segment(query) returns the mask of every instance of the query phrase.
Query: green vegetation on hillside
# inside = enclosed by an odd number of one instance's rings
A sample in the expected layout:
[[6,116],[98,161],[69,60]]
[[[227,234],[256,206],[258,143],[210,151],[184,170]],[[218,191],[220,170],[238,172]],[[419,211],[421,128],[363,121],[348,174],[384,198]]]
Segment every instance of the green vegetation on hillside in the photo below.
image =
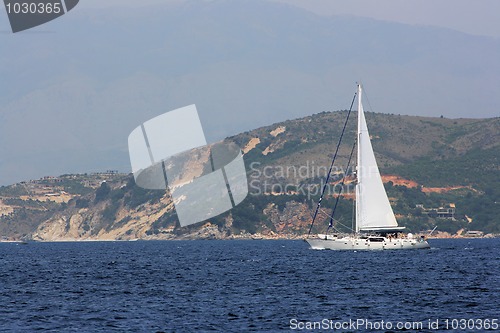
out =
[[[500,207],[498,201],[500,194],[500,118],[486,119],[454,119],[414,117],[366,112],[366,116],[377,160],[382,174],[395,175],[417,182],[419,186],[411,188],[390,183],[385,185],[400,224],[415,232],[437,228],[441,231],[455,232],[461,229],[500,233]],[[228,138],[243,148],[254,137],[261,141],[244,156],[252,191],[243,202],[231,210],[208,220],[226,235],[242,233],[272,232],[298,235],[307,232],[319,196],[319,192],[348,111],[325,112],[304,118],[271,125]],[[165,191],[144,189],[137,186],[132,175],[104,174],[66,175],[0,187],[0,203],[3,209],[0,218],[0,237],[21,237],[32,235],[43,223],[60,223],[65,220],[68,232],[70,217],[81,213],[81,234],[94,235],[122,227],[137,218],[135,214],[164,209],[172,201]],[[205,222],[180,228],[175,210],[167,210],[162,216],[153,218],[143,227],[147,236],[168,234],[178,236],[197,232]],[[346,130],[345,139],[336,162],[337,172],[331,179],[332,183],[340,180],[353,142],[357,115],[353,113]],[[340,231],[348,232],[352,224],[353,199],[341,199],[335,214],[335,227]],[[336,200],[330,192],[324,199],[313,232],[323,232],[328,224],[330,214]],[[438,218],[431,208],[444,207],[453,203],[456,208],[454,219]],[[73,198],[67,202],[44,201],[60,194]],[[443,191],[422,191],[433,187],[448,188]],[[137,230],[129,229],[123,236],[136,235]],[[304,173],[296,172],[300,167],[308,169]],[[432,210],[425,211],[416,205]],[[282,170],[292,170],[289,175]]]
[[468,215],[473,221],[466,227],[489,232],[500,232],[500,224],[498,220],[500,213],[500,205],[497,200],[500,196],[500,146],[488,149],[471,151],[455,158],[442,160],[433,160],[429,158],[424,158],[408,164],[386,169],[385,172],[399,175],[417,182],[428,187],[443,187],[466,186],[470,189],[463,191],[452,191],[440,194],[432,193],[431,195],[419,194],[414,191],[402,197],[413,204],[417,203],[416,198],[426,204],[437,206],[446,202],[456,203],[458,212],[462,216]]

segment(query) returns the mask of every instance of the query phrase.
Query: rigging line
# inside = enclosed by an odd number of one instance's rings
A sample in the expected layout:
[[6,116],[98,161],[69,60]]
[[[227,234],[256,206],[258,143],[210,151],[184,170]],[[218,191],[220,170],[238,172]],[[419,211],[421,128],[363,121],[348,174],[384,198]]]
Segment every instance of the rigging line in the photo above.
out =
[[[349,227],[348,226],[341,223],[337,221],[337,225],[338,224],[342,226],[351,231],[353,231],[353,229]],[[346,233],[341,231],[338,228],[334,227],[331,228],[333,229],[339,233]]]
[[[354,230],[350,227],[340,222],[340,220],[335,220],[335,224],[332,227],[328,226],[325,232],[326,233],[328,233],[328,230],[331,228],[337,231],[338,232],[342,232],[335,227],[335,226],[336,225],[341,225],[342,226],[349,230],[353,231]],[[325,210],[320,210],[320,212],[319,213],[327,217],[329,217],[331,216],[324,211]]]
[[[340,233],[342,233],[342,231],[341,231],[337,228],[334,226],[337,225],[339,225],[347,229],[347,230],[354,231],[351,227],[349,227],[346,225],[340,222],[340,220],[335,220],[335,225],[330,226],[327,227],[325,231],[325,234],[328,234],[328,231],[331,229]],[[323,214],[329,217],[330,217],[330,215],[325,213],[324,211],[319,211]]]
[[[351,231],[353,231],[354,230],[350,227],[342,223],[341,224],[341,220],[335,220],[335,225],[332,226],[331,229],[339,233],[343,233],[345,232],[340,230],[335,226],[338,225],[339,225]],[[330,226],[329,228],[326,230],[330,229]]]
[[[331,228],[332,229],[337,230],[335,231],[340,232],[340,230],[334,226],[337,225],[339,225],[351,231],[352,231],[354,230],[350,227],[340,222],[340,220],[335,220],[335,225],[332,226],[333,227],[328,227],[327,230]],[[324,214],[328,216],[330,215]]]
[[[352,231],[354,230],[350,227],[342,223],[338,220],[337,219],[336,224],[338,224],[342,226],[351,231]],[[336,229],[338,228],[333,228]]]
[[355,141],[351,150],[351,151],[348,162],[347,163],[346,171],[344,173],[343,179],[342,180],[340,184],[341,184],[338,195],[336,199],[334,207],[333,207],[329,223],[329,227],[333,225],[333,220],[336,209],[342,193],[344,185],[345,185],[345,180],[347,176],[347,170],[349,169],[352,158],[356,144],[356,139]]
[[324,217],[326,217],[330,218],[330,214],[329,214],[322,209],[319,209],[321,210],[317,213],[324,215]]
[[366,90],[367,89],[363,87],[363,91],[365,98],[368,103],[369,108],[370,110],[368,111],[372,112],[375,112],[374,109],[371,104],[367,93]]
[[[326,232],[327,233],[330,228],[336,230],[337,232],[341,232],[334,226],[336,225],[340,225],[344,227],[349,230],[353,231],[354,230],[350,227],[340,222],[342,220],[334,220],[335,224],[330,227],[330,226],[327,227]],[[319,214],[320,213],[327,217],[331,217],[331,215],[327,214],[324,210],[320,210]]]
[[345,122],[337,145],[336,150],[331,163],[329,171],[326,178],[319,200],[318,199],[318,204],[315,211],[311,225],[308,232],[308,236],[309,236],[312,230],[318,211],[321,205],[321,202],[326,189],[335,160],[345,131],[352,109],[353,106],[356,98],[357,92],[356,92],[353,97],[349,111]]

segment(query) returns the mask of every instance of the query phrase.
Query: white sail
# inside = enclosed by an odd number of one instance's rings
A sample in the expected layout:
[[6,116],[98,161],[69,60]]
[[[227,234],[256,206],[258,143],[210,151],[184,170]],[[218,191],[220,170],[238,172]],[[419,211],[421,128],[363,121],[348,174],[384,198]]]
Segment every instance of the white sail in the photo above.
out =
[[358,183],[356,187],[356,232],[364,230],[373,230],[396,229],[398,225],[385,190],[379,171],[372,147],[361,100],[362,98],[362,89],[360,84],[358,87],[358,112],[357,173],[357,177]]

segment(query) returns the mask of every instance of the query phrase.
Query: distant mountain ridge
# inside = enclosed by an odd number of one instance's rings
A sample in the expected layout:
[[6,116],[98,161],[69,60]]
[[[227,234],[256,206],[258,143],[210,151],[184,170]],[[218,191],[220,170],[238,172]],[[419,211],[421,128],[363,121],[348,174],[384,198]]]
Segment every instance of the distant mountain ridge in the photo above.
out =
[[46,175],[109,169],[130,170],[126,147],[128,133],[139,124],[160,114],[186,105],[197,104],[208,141],[215,141],[242,131],[327,110],[345,109],[356,80],[362,80],[376,111],[433,116],[451,115],[467,117],[475,114],[482,117],[496,115],[500,99],[498,92],[500,73],[500,40],[469,35],[445,29],[407,25],[353,17],[323,17],[287,5],[255,0],[235,1],[184,1],[179,4],[166,3],[142,8],[113,7],[108,10],[84,10],[80,5],[66,18],[48,23],[44,27],[48,33],[2,34],[2,58],[0,70],[4,84],[0,94],[0,141],[8,144],[0,145],[0,185]]
[[[68,175],[25,182],[0,188],[0,236],[4,239],[68,240],[167,239],[200,238],[262,237],[298,237],[307,231],[313,207],[348,111],[322,113],[275,124],[239,134],[227,139],[243,147],[248,174],[250,195],[241,204],[227,213],[189,227],[180,228],[169,194],[162,191],[148,191],[135,186],[132,176],[114,173]],[[498,198],[500,175],[500,118],[480,119],[451,119],[379,114],[367,112],[366,116],[376,154],[394,210],[400,223],[407,226],[410,231],[422,231],[438,226],[438,230],[454,233],[463,230],[479,230],[489,233],[500,233]],[[330,184],[335,189],[343,172],[351,173],[344,169],[353,141],[356,118],[354,112],[348,124],[345,143],[341,147],[336,172]],[[339,225],[349,225],[353,208],[350,184],[345,186],[346,200],[342,200],[337,214]],[[441,219],[430,216],[417,205],[431,209],[452,204],[456,209],[453,219]],[[333,205],[334,192],[327,194],[323,206],[324,219]]]

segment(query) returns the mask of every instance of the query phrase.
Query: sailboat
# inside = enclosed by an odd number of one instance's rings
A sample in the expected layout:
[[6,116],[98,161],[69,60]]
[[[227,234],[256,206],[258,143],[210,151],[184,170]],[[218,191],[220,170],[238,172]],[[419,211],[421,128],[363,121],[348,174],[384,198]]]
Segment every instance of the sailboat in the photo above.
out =
[[[416,237],[412,233],[405,234],[401,231],[405,228],[399,226],[392,209],[379,172],[366,122],[362,102],[362,86],[358,83],[356,96],[358,109],[357,134],[357,152],[356,181],[355,193],[356,195],[353,233],[348,235],[327,234],[319,234],[314,238],[305,238],[312,249],[349,250],[387,250],[410,249],[422,249],[431,248],[424,236]],[[324,193],[324,188],[311,224],[310,233],[321,204],[321,200]],[[328,181],[330,175],[329,171],[325,185]],[[330,223],[330,228],[333,220],[333,214]],[[345,126],[339,144],[345,130]]]

